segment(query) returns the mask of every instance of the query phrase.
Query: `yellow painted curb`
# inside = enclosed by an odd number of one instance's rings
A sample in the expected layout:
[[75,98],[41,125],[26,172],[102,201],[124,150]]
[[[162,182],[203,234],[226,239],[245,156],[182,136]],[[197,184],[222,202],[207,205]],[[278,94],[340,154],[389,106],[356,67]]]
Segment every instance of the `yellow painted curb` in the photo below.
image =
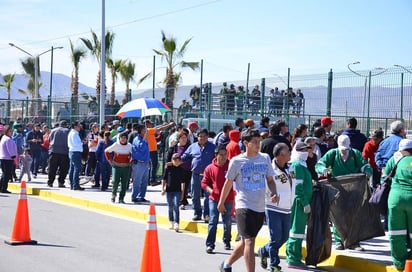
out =
[[[26,191],[28,195],[33,195],[66,203],[99,211],[110,213],[114,215],[127,217],[128,218],[142,221],[146,221],[148,217],[147,212],[136,210],[134,210],[109,203],[104,203],[96,201],[87,200],[77,197],[69,196],[47,189],[31,187],[27,187]],[[336,254],[333,250],[331,256],[326,260],[318,265],[318,267],[338,267],[354,271],[363,272],[396,272],[397,270],[392,266],[387,266],[384,264],[371,260],[353,257],[345,255]],[[181,220],[180,225],[181,230],[183,230],[194,233],[198,233],[206,236],[208,231],[208,224],[191,221]],[[263,246],[270,240],[266,237],[258,236],[256,239],[256,249]],[[158,224],[168,226],[169,222],[167,216],[156,215],[156,220]],[[16,193],[20,193],[20,184],[16,183],[9,183],[8,189]],[[286,254],[285,245],[279,250],[279,256],[282,258],[286,258]],[[218,227],[217,232],[217,236],[223,236],[223,227]],[[306,249],[303,245],[302,250],[303,259],[306,255]],[[232,238],[236,237],[236,231],[232,231]]]

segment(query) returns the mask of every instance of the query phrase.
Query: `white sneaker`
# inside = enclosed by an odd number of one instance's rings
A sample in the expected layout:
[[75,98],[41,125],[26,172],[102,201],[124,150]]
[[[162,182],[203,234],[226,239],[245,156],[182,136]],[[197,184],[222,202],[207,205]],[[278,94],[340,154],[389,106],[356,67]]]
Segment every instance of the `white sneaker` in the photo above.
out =
[[174,223],[174,230],[177,232],[179,232],[179,224],[178,223]]
[[169,224],[169,230],[173,230],[174,228],[174,223],[172,220]]

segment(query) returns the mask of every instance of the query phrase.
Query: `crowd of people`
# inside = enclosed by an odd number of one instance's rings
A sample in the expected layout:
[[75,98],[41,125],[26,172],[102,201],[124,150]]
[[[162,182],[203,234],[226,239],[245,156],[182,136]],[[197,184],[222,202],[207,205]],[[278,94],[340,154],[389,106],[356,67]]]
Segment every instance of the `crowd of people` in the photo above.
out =
[[[407,243],[411,223],[412,213],[410,206],[412,140],[406,139],[405,127],[401,121],[395,121],[390,125],[391,135],[385,139],[382,129],[376,129],[369,139],[357,129],[357,118],[349,118],[345,129],[332,133],[334,120],[326,115],[310,126],[299,123],[290,134],[288,124],[281,119],[271,123],[269,117],[262,118],[259,127],[250,119],[236,118],[234,127],[227,123],[218,134],[200,127],[196,122],[190,122],[187,126],[177,125],[172,121],[157,126],[147,119],[139,123],[122,125],[118,119],[104,124],[91,123],[87,133],[81,122],[73,122],[69,128],[67,120],[62,120],[50,129],[44,124],[22,124],[20,119],[9,125],[0,125],[0,160],[2,173],[0,191],[4,193],[10,193],[7,188],[9,182],[21,181],[25,174],[29,182],[40,172],[48,174],[47,186],[52,187],[58,174],[58,187],[66,188],[66,177],[69,176],[70,189],[82,191],[79,181],[82,174],[94,181],[93,188],[105,191],[112,185],[111,202],[125,203],[126,194],[131,183],[130,201],[136,204],[150,202],[146,198],[147,186],[161,185],[161,193],[166,196],[170,228],[179,232],[180,210],[186,209],[191,198],[193,209],[193,221],[203,221],[208,223],[208,233],[205,244],[206,253],[214,253],[218,221],[221,213],[224,228],[223,241],[225,250],[232,249],[231,225],[232,216],[236,216],[238,240],[231,254],[220,266],[220,271],[231,271],[231,265],[244,256],[246,271],[255,271],[255,239],[266,220],[270,236],[268,243],[257,251],[260,258],[260,266],[271,271],[280,271],[279,249],[285,242],[288,267],[300,269],[306,267],[302,261],[301,249],[304,238],[307,218],[310,213],[313,184],[321,178],[336,177],[353,173],[363,173],[370,177],[370,185],[372,189],[380,184],[381,175],[388,175],[393,167],[397,165],[389,200],[389,214],[386,221],[394,264],[397,269],[403,269],[408,252]],[[343,245],[338,231],[334,227],[335,250],[350,249],[360,251],[364,250],[359,241],[347,247]],[[157,176],[159,161],[158,143],[161,139],[164,145],[163,174],[159,180]],[[20,177],[16,176],[16,168],[20,168]]]
[[[225,81],[217,96],[219,101],[215,108],[212,103],[211,109],[216,110],[225,115],[230,115],[243,114],[244,110],[250,112],[250,115],[258,115],[262,106],[269,116],[275,116],[280,117],[289,114],[300,116],[304,110],[304,96],[300,88],[295,90],[291,87],[285,90],[281,90],[277,87],[270,89],[269,94],[263,93],[265,100],[261,106],[262,97],[262,91],[259,85],[255,85],[252,90],[245,90],[244,86],[240,85],[236,87],[233,83],[229,85]],[[199,110],[203,110],[207,109],[211,94],[209,94],[208,84],[200,88],[195,85],[188,93],[192,103],[188,100],[184,99],[178,109],[178,114],[179,118],[185,118],[192,114],[196,114]]]

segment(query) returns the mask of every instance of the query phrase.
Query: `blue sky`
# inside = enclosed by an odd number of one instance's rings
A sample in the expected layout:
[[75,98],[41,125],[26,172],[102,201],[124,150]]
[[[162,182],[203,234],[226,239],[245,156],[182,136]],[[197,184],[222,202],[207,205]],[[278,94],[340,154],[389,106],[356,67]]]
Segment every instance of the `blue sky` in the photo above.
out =
[[[257,79],[275,74],[286,76],[288,67],[295,75],[321,73],[327,73],[331,68],[336,72],[347,71],[347,64],[356,61],[362,62],[353,68],[367,70],[377,67],[390,67],[394,64],[412,66],[412,36],[409,32],[412,28],[412,1],[408,0],[363,0],[328,1],[318,0],[305,1],[265,0],[248,1],[244,0],[197,1],[193,0],[106,0],[106,27],[115,33],[113,59],[129,59],[136,63],[137,79],[152,70],[153,50],[161,48],[161,30],[176,37],[179,44],[192,36],[185,58],[188,62],[204,60],[203,82],[233,81],[246,79],[247,65],[251,64],[250,78]],[[54,72],[70,76],[72,69],[70,59],[69,38],[80,47],[79,37],[91,38],[90,29],[101,32],[101,0],[0,0],[0,26],[0,73],[22,73],[20,60],[26,57],[24,53],[8,45],[9,41],[35,55],[56,46],[64,46],[64,49],[54,51]],[[94,87],[99,64],[90,56],[80,64],[80,82]],[[183,71],[183,85],[199,84],[200,72]],[[40,56],[41,71],[50,71],[50,52]],[[159,82],[164,78],[165,68],[158,57],[155,82]],[[151,78],[139,88],[150,88],[152,84]],[[123,92],[124,86],[119,77],[117,91]]]

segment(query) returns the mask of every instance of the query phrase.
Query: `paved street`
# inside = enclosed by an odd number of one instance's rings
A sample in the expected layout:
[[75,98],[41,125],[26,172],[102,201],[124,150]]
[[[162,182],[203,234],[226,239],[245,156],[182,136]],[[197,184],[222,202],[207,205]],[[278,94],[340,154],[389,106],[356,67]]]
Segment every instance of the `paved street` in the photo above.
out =
[[[111,204],[110,199],[110,192],[104,192],[90,188],[91,184],[84,185],[87,189],[83,191],[72,191],[66,188],[46,188],[46,175],[39,175],[35,182],[28,183],[28,194],[38,195],[42,199],[76,206],[75,210],[48,202],[36,200],[37,197],[29,197],[29,204],[32,234],[32,239],[37,239],[41,243],[56,245],[72,245],[78,238],[86,244],[97,244],[105,248],[110,247],[111,243],[105,240],[106,235],[98,237],[96,233],[105,233],[110,239],[114,236],[118,240],[132,242],[129,246],[125,244],[113,245],[117,250],[102,254],[106,257],[103,262],[110,261],[110,257],[116,252],[134,252],[133,262],[137,263],[122,271],[135,270],[140,264],[140,258],[141,248],[135,246],[145,238],[132,232],[136,231],[141,235],[146,227],[146,223],[149,206],[142,204],[137,205],[131,203],[129,190],[125,197],[126,204]],[[208,262],[200,266],[208,268],[204,271],[217,271],[216,266],[229,252],[223,250],[223,244],[217,245],[218,254],[210,255],[204,253],[204,238],[207,231],[207,226],[204,222],[197,223],[190,221],[194,213],[189,207],[181,212],[181,223],[182,233],[177,234],[172,231],[167,230],[167,207],[165,197],[160,195],[160,186],[148,187],[147,199],[156,204],[157,220],[159,231],[159,241],[161,249],[161,258],[164,271],[203,271],[202,270],[186,267],[204,260]],[[389,271],[386,266],[391,264],[388,241],[386,237],[380,237],[361,243],[367,251],[361,253],[350,251],[333,252],[333,256],[319,266],[319,269],[326,269],[330,271]],[[0,200],[2,209],[0,213],[0,235],[7,239],[11,230],[15,207],[17,200],[16,195],[8,195],[0,194]],[[176,254],[176,248],[184,252],[188,247],[188,251],[181,257],[186,260],[197,260],[191,264],[170,270],[165,267],[173,264],[174,258],[169,260],[170,253]],[[261,245],[267,242],[268,233],[265,225],[259,234],[256,244]],[[11,183],[8,188],[16,193],[20,191],[20,184]],[[236,263],[234,271],[243,271],[243,259]],[[92,252],[97,250],[93,247],[82,254],[94,256]],[[66,252],[66,260],[84,258],[73,256]],[[7,220],[2,217],[4,207],[8,207]],[[126,221],[106,216],[108,214],[126,219]],[[89,213],[90,210],[105,214],[105,216]],[[183,240],[190,247],[179,246]],[[39,209],[33,206],[38,202],[42,202]],[[62,232],[67,240],[61,241]],[[237,232],[234,225],[233,236]],[[217,239],[220,243],[221,231]],[[84,208],[89,211],[80,210],[79,207]],[[0,250],[2,251],[6,245],[2,245]],[[256,271],[263,271],[260,267]],[[1,269],[1,271],[15,271]],[[105,271],[118,271],[116,270],[101,270]],[[64,211],[56,212],[62,208]],[[91,271],[77,269],[79,271]],[[106,268],[111,266],[107,263]],[[99,229],[104,227],[108,229]]]

